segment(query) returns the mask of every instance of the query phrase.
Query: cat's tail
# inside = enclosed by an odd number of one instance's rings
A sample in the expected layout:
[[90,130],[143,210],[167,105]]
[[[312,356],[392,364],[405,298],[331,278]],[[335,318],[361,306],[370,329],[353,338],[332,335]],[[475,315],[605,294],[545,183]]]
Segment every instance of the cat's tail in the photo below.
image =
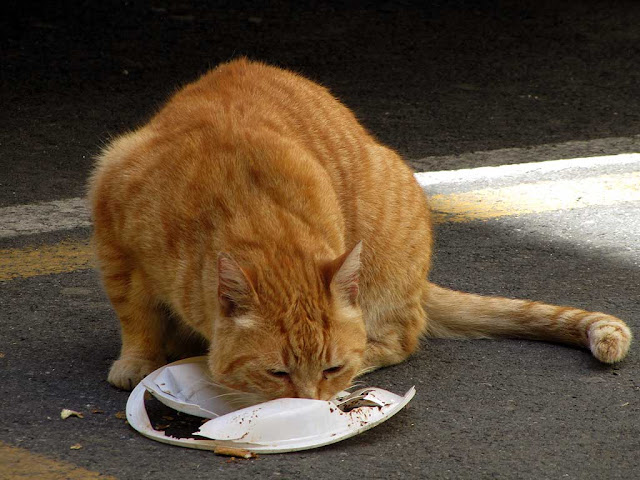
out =
[[598,360],[607,363],[614,363],[622,360],[629,350],[632,335],[630,330],[624,322],[616,317],[598,312],[590,312],[571,307],[557,306],[532,301],[483,296],[451,290],[429,282],[425,295],[424,307],[427,313],[427,336],[442,338],[488,338],[507,337],[529,339],[563,343],[588,348]]

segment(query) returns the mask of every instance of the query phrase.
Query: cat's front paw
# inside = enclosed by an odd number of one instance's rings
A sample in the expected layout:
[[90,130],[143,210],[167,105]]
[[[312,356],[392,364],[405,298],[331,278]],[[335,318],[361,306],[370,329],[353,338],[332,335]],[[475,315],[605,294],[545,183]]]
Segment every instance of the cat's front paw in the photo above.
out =
[[108,374],[108,382],[118,388],[125,390],[132,390],[144,377],[164,364],[164,362],[150,360],[143,358],[121,358],[114,362]]
[[626,355],[629,349],[632,335],[628,327],[620,320],[612,316],[612,320],[601,320],[590,325],[588,332],[590,350],[597,359],[605,363],[613,363],[621,361]]

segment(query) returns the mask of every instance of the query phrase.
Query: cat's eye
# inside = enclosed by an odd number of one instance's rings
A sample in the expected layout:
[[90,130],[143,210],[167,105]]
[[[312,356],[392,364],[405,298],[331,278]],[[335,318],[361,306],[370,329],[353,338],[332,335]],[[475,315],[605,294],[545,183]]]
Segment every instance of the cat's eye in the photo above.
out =
[[325,377],[331,375],[338,373],[343,369],[344,365],[336,365],[338,366],[331,367],[324,370],[323,373]]
[[285,371],[281,370],[270,370],[268,371],[270,375],[279,378],[284,378],[288,377],[289,373]]

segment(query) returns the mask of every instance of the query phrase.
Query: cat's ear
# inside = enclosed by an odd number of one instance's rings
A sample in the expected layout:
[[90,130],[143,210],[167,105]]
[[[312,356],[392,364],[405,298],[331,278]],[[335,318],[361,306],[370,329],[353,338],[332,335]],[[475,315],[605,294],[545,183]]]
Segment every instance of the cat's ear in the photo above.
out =
[[353,248],[342,255],[329,264],[325,269],[325,275],[330,291],[344,299],[351,305],[357,305],[358,300],[361,263],[360,259],[363,243],[361,240]]
[[232,256],[221,251],[218,255],[218,299],[222,314],[226,317],[234,317],[241,315],[247,311],[251,305],[255,303],[257,296],[251,280],[251,271],[241,268]]

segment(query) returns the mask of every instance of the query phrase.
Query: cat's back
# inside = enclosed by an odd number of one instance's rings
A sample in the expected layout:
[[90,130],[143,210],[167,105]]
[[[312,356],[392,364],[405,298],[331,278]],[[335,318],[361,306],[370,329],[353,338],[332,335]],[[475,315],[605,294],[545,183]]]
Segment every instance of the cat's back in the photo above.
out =
[[[360,172],[367,170],[373,172],[383,164],[382,157],[373,165],[370,150],[377,144],[360,125],[353,114],[323,87],[295,73],[261,63],[240,59],[219,66],[178,91],[148,123],[134,131],[114,139],[100,154],[90,182],[90,196],[97,216],[108,211],[106,201],[112,209],[123,210],[141,201],[146,204],[154,197],[158,200],[169,198],[186,201],[185,208],[202,203],[202,194],[232,196],[233,190],[254,189],[286,178],[291,185],[315,183],[326,192],[328,188],[338,195],[345,205],[356,193]],[[347,184],[353,186],[349,192],[342,187]]]
[[[322,211],[327,215],[316,215],[316,221],[323,230],[333,223],[333,230],[343,224],[334,185],[340,159],[346,155],[344,135],[368,137],[350,112],[329,94],[326,89],[293,73],[257,62],[241,59],[220,66],[178,91],[148,123],[134,131],[114,139],[101,153],[89,184],[89,194],[97,227],[136,236],[135,243],[152,245],[157,242],[159,225],[180,228],[182,236],[188,224],[208,228],[213,224],[226,225],[240,218],[266,217],[287,198],[305,198],[306,217]],[[294,200],[288,203],[293,208],[302,203]],[[332,138],[332,130],[343,132]],[[146,234],[150,237],[141,242],[140,237]]]
[[322,164],[331,155],[336,162],[340,159],[363,157],[365,145],[376,143],[357,120],[353,113],[333,96],[326,88],[291,71],[242,58],[219,66],[188,85],[175,95],[154,120],[155,126],[165,132],[208,126],[219,142],[239,143],[247,140],[248,135],[260,133],[284,137],[310,150]]
[[99,156],[92,180],[104,175],[106,170],[118,171],[123,179],[136,183],[133,179],[150,180],[149,169],[156,171],[156,178],[162,171],[180,175],[190,167],[223,169],[229,167],[237,170],[241,163],[250,161],[258,150],[269,160],[278,161],[279,150],[283,148],[298,148],[308,153],[301,161],[311,160],[331,169],[338,164],[365,160],[367,147],[376,143],[358,122],[352,112],[331,95],[325,88],[292,72],[242,58],[219,66],[179,90],[146,124],[134,131],[116,138],[109,143]]
[[[295,73],[258,62],[240,59],[219,66],[177,92],[145,126],[112,142],[101,155],[91,183],[94,215],[97,224],[101,218],[111,221],[121,212],[151,211],[157,224],[172,219],[173,224],[184,226],[183,218],[200,215],[204,223],[228,224],[224,220],[256,217],[256,209],[268,209],[270,203],[305,207],[297,213],[327,231],[341,231],[342,243],[352,245],[361,239],[372,246],[388,249],[389,243],[425,245],[429,243],[428,212],[424,196],[414,180],[411,171],[395,152],[379,144],[360,124],[353,113],[323,87]],[[142,232],[144,226],[135,214],[129,222],[128,232]],[[147,228],[149,245],[153,242],[154,229]]]

